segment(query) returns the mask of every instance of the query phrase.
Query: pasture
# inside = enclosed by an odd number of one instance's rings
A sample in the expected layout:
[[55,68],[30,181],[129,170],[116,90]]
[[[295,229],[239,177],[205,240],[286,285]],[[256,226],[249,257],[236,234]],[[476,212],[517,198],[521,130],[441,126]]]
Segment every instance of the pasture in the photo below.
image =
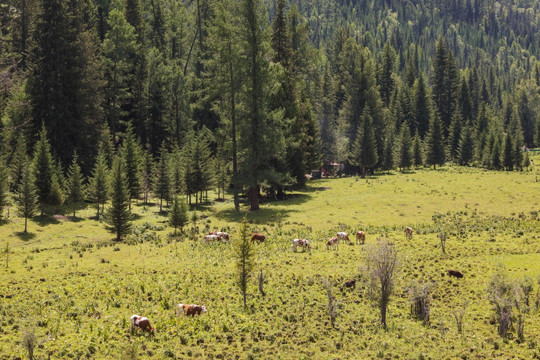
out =
[[[202,237],[210,230],[228,230],[234,242],[244,212],[236,214],[229,194],[227,201],[208,204],[196,209],[200,219],[186,228],[184,234],[174,238],[165,214],[158,213],[159,207],[139,203],[133,206],[134,234],[117,244],[104,224],[93,219],[94,209],[90,206],[73,218],[59,216],[33,219],[29,224],[29,235],[22,234],[24,219],[11,216],[0,225],[0,360],[28,359],[23,343],[24,334],[35,333],[38,343],[34,356],[38,359],[454,359],[540,358],[540,312],[534,306],[540,279],[540,177],[537,172],[509,173],[458,167],[445,167],[439,170],[418,170],[407,173],[378,174],[367,179],[347,178],[311,181],[306,190],[292,193],[287,201],[264,202],[259,212],[247,213],[251,231],[266,234],[266,242],[255,246],[257,265],[249,288],[248,309],[244,311],[241,295],[234,281],[236,272],[230,244],[203,244]],[[355,290],[342,289],[343,282],[359,277],[367,246],[376,242],[376,237],[387,237],[396,244],[401,262],[395,293],[390,303],[387,332],[379,326],[379,311],[367,296],[361,281]],[[489,280],[501,263],[516,280],[528,276],[534,280],[530,311],[525,315],[525,341],[518,341],[513,330],[507,340],[498,337],[486,291]],[[430,326],[425,326],[410,315],[408,287],[415,279],[433,283]],[[365,246],[340,243],[338,251],[326,250],[326,240],[338,231],[353,233],[363,229],[367,234]],[[129,333],[129,318],[133,313],[148,317],[156,329],[156,337]],[[330,324],[322,278],[331,280],[338,311],[335,329]],[[209,312],[201,317],[175,317],[177,303],[204,304]],[[309,238],[313,248],[311,252],[291,251],[291,238]],[[463,335],[458,333],[453,312],[467,302]],[[448,232],[446,255],[442,253],[437,235],[443,229]],[[265,298],[258,292],[256,276],[263,270]],[[464,279],[449,278],[445,272],[451,268],[463,272]],[[413,240],[406,239],[402,230],[410,225],[415,231]],[[197,229],[196,240],[189,238],[193,226]]]

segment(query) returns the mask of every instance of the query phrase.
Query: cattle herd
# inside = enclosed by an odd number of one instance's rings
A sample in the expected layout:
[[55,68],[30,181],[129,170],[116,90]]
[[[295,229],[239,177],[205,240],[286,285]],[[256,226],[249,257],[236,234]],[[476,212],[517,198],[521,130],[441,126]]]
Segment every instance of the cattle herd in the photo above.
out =
[[[155,330],[151,325],[149,319],[145,317],[137,315],[133,315],[130,319],[131,327],[131,331],[138,330],[154,335]],[[177,317],[181,315],[190,316],[201,315],[207,312],[206,307],[201,305],[185,304],[177,304]],[[338,232],[335,236],[330,238],[326,244],[327,250],[333,249],[338,250],[339,242],[342,241],[352,244],[347,232]],[[212,231],[204,236],[204,242],[229,242],[230,238],[229,233],[218,231]],[[292,244],[291,249],[295,251],[299,247],[305,250],[311,251],[311,246],[309,240],[305,239],[297,238],[292,240]],[[250,236],[251,241],[262,243],[266,240],[266,235],[259,233],[252,233]],[[356,244],[365,244],[366,236],[365,231],[358,231],[356,234]],[[405,236],[411,240],[413,236],[413,230],[410,226],[405,228]],[[462,278],[463,276],[459,271],[449,270],[448,274],[455,277]],[[344,284],[348,288],[354,288],[357,280],[352,280]]]

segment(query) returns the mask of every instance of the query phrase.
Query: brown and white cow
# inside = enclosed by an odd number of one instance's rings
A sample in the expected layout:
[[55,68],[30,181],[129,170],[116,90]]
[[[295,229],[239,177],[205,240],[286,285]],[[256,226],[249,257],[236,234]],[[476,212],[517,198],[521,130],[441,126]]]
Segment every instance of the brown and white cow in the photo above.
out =
[[210,242],[221,241],[222,239],[219,235],[211,234],[207,235],[205,235],[204,240],[206,242]]
[[405,236],[410,239],[414,238],[413,237],[413,229],[410,227],[406,227],[405,232]]
[[257,241],[260,243],[264,242],[266,237],[265,236],[264,234],[258,233],[252,233],[251,236],[251,240],[252,242]]
[[333,247],[334,248],[337,250],[338,250],[339,242],[339,238],[335,237],[333,237],[328,240],[326,246],[328,251],[329,250]]
[[222,239],[220,240],[228,241],[230,240],[229,235],[228,233],[219,231],[211,231],[207,234],[210,235],[216,235],[220,237]]
[[338,232],[336,235],[336,237],[340,240],[344,240],[350,243],[351,243],[351,241],[348,236],[348,233],[344,232]]
[[365,244],[365,232],[363,231],[358,231],[356,234],[356,243],[359,244]]
[[207,310],[205,306],[189,304],[178,304],[177,307],[177,317],[181,315],[192,316],[199,315],[203,314],[207,312]]
[[311,251],[311,247],[309,241],[306,239],[294,239],[292,242],[292,244],[291,249],[295,250],[299,247],[301,247],[310,251]]
[[130,319],[131,325],[131,331],[138,329],[142,330],[144,332],[148,332],[152,335],[154,335],[154,333],[155,329],[152,327],[148,318],[137,315],[132,315]]

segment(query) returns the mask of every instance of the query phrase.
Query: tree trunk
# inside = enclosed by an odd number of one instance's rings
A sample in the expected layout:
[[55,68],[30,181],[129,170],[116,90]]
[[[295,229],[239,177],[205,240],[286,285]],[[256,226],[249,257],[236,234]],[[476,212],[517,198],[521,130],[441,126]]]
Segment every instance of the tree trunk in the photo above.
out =
[[247,301],[246,299],[247,295],[245,291],[243,291],[243,300],[244,308],[247,308]]
[[27,233],[27,217],[25,217],[25,226],[24,233]]
[[381,306],[380,311],[381,309],[381,323],[384,329],[386,330],[387,328],[386,318],[387,316],[387,305],[386,303],[382,303]]
[[99,220],[100,216],[100,205],[101,204],[97,203],[97,216],[96,214],[97,220]]
[[163,199],[164,198],[160,197],[160,212],[162,212],[162,207]]
[[366,178],[366,170],[365,166],[362,166],[362,178]]
[[259,193],[259,189],[258,186],[254,186],[250,188],[249,192],[250,206],[251,206],[250,210],[253,211],[259,210],[259,201],[258,197]]

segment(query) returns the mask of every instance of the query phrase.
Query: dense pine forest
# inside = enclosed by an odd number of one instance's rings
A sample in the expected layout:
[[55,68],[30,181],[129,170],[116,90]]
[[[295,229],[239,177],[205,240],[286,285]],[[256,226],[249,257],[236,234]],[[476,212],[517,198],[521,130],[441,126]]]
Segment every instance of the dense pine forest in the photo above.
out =
[[202,202],[208,190],[218,189],[218,196],[232,189],[237,210],[242,196],[247,195],[251,210],[258,209],[260,195],[281,199],[288,189],[305,186],[307,174],[325,164],[342,163],[341,172],[364,175],[373,170],[408,169],[415,166],[439,166],[449,162],[492,169],[522,171],[529,163],[527,148],[540,147],[540,2],[531,0],[384,0],[264,0],[5,0],[0,5],[0,206],[5,206],[7,192],[17,193],[18,201],[29,206],[24,216],[33,214],[33,204],[49,205],[72,204],[74,209],[85,199],[96,204],[97,217],[108,199],[116,209],[153,193],[163,207],[178,195],[188,196],[190,203]]

